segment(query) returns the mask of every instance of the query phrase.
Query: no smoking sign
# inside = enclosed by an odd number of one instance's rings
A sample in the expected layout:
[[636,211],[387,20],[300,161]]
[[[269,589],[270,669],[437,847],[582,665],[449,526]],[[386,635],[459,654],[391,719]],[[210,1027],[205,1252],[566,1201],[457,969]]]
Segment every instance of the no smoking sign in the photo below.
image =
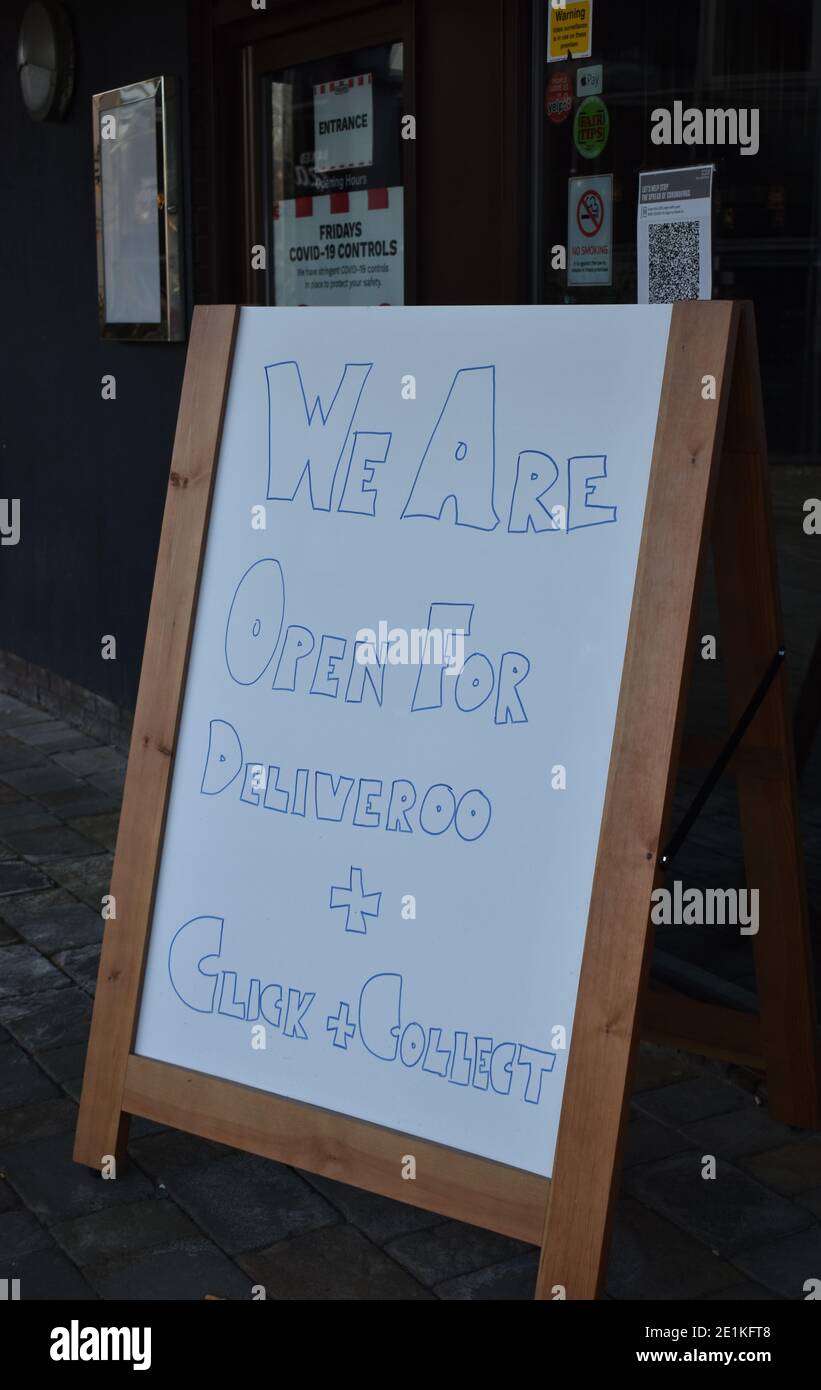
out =
[[612,285],[612,228],[613,182],[612,175],[588,175],[569,179],[568,192],[567,286],[590,287]]
[[592,188],[588,188],[583,192],[578,201],[576,212],[576,223],[583,236],[593,238],[601,231],[604,220],[604,207],[603,202],[596,190]]

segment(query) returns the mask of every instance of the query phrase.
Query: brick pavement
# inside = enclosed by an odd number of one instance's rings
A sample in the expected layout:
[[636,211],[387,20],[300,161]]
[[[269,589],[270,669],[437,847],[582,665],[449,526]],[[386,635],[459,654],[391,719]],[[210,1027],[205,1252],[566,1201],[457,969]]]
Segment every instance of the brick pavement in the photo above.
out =
[[[107,1183],[72,1162],[71,1151],[101,935],[100,898],[108,889],[125,761],[123,755],[43,711],[0,693],[0,1278],[20,1278],[23,1299],[248,1299],[260,1284],[270,1299],[514,1300],[532,1297],[537,1252],[521,1243],[140,1120],[132,1122],[129,1171]],[[821,1279],[821,1137],[770,1121],[753,1077],[728,1078],[717,1065],[642,1045],[606,1291],[614,1299],[802,1299],[807,1279]],[[716,1179],[702,1178],[703,1156],[716,1157]]]

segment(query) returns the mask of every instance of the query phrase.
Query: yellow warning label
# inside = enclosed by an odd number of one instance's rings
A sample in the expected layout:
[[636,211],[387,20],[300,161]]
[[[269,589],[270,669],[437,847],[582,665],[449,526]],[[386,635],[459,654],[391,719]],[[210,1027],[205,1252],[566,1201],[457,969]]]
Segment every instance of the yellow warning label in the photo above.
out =
[[570,57],[577,58],[590,56],[592,49],[592,16],[593,0],[549,0],[548,41],[548,61],[556,61]]

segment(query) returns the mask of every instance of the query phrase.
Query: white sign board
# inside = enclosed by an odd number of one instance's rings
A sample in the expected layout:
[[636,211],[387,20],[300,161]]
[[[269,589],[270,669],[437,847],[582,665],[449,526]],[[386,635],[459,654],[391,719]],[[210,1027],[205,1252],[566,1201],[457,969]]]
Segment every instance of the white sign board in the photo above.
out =
[[176,753],[135,1049],[137,1053],[313,1104],[543,1174],[551,1173],[628,628],[671,312],[668,308],[524,306],[337,310],[243,309],[241,314]]
[[404,301],[404,277],[403,188],[397,187],[307,196],[277,202],[274,207],[274,277],[276,304],[283,306],[401,305]]
[[567,286],[608,286],[612,284],[613,194],[613,175],[594,175],[570,178],[569,182],[568,201],[568,235]]
[[714,166],[706,165],[640,173],[637,227],[637,296],[639,304],[670,303],[682,300],[708,299],[712,298],[712,185]]
[[317,173],[326,173],[338,170],[367,167],[373,163],[373,101],[372,74],[367,73],[348,78],[315,85],[313,101],[314,113],[314,160]]

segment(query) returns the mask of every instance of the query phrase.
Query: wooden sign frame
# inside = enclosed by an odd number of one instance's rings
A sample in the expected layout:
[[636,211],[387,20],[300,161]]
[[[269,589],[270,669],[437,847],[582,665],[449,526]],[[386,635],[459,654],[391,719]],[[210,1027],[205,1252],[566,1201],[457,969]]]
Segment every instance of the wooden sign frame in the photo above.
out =
[[[651,941],[648,919],[679,758],[699,588],[726,435],[717,517],[722,531],[720,585],[732,622],[726,637],[733,705],[742,708],[781,639],[765,473],[766,460],[753,323],[749,305],[704,302],[673,305],[650,480],[552,1179],[331,1111],[136,1054],[133,1049],[170,786],[239,312],[236,306],[198,307],[194,314],[147,635],[111,889],[118,914],[106,926],[75,1145],[75,1160],[98,1169],[110,1154],[123,1160],[130,1115],[140,1116],[542,1246],[536,1298],[595,1298],[600,1289]],[[763,931],[757,947],[762,974],[761,1053],[794,1111],[808,1124],[818,1115],[818,1063],[791,739],[782,674],[772,686],[745,742],[743,824],[762,897],[761,918],[780,923],[779,933]],[[402,1157],[416,1157],[416,1180],[401,1180]],[[702,382],[715,378],[715,398],[704,400]]]

